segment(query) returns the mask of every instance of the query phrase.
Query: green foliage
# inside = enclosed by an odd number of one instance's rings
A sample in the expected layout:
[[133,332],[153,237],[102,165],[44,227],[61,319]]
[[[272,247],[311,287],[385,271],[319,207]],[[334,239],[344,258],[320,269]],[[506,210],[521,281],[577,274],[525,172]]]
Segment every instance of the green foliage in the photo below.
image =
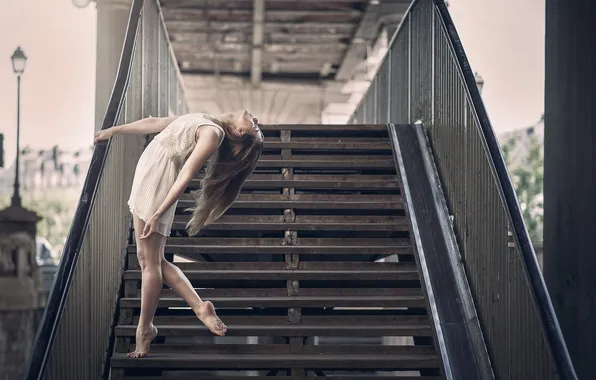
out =
[[[42,218],[37,225],[37,236],[46,238],[51,244],[58,255],[61,255],[62,249],[77,205],[78,197],[72,190],[66,191],[57,190],[47,194],[33,196],[29,195],[24,195],[22,201],[24,207],[35,212]],[[10,196],[0,196],[0,209],[7,207],[10,203]]]
[[503,156],[508,167],[513,184],[514,185],[524,220],[526,224],[530,237],[533,242],[541,242],[543,238],[543,223],[544,219],[543,204],[544,162],[543,145],[537,140],[535,136],[531,136],[529,140],[528,148],[523,157],[514,162],[512,152],[515,148],[518,140],[514,138],[509,139],[502,147]]

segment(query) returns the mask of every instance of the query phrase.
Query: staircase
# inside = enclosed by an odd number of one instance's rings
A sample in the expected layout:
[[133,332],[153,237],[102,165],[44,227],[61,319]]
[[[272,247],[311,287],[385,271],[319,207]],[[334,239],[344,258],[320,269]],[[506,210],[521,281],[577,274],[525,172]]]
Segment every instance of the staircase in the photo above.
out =
[[204,229],[198,237],[188,237],[183,230],[189,217],[183,210],[193,203],[191,191],[198,189],[200,177],[193,181],[179,203],[171,237],[167,241],[165,255],[184,271],[203,299],[213,301],[228,329],[227,337],[213,337],[172,290],[164,288],[155,319],[159,334],[146,359],[129,359],[125,354],[134,348],[134,336],[139,313],[141,274],[135,254],[134,239],[130,242],[113,352],[110,362],[112,380],[203,379],[299,379],[313,377],[372,379],[378,377],[400,379],[440,379],[439,359],[433,344],[432,330],[414,256],[389,137],[386,125],[262,125],[266,140],[265,149],[256,171],[246,183],[236,203],[220,220]]

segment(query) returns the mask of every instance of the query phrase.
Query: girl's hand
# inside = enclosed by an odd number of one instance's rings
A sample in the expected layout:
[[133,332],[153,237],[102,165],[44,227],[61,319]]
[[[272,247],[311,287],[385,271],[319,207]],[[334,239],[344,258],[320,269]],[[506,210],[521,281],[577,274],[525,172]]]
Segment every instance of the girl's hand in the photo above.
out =
[[159,221],[161,216],[157,214],[154,214],[145,224],[145,226],[142,233],[140,237],[140,239],[147,239],[155,233],[158,229]]
[[96,133],[94,137],[94,144],[96,144],[101,141],[107,140],[114,135],[114,131],[113,128],[107,128],[109,129],[102,130]]

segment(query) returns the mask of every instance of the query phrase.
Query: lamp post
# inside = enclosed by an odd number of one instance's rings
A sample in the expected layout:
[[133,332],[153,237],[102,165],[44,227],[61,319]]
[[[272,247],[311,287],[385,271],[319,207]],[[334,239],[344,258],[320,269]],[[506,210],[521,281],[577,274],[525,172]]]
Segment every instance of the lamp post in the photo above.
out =
[[19,45],[11,57],[14,72],[17,76],[17,122],[16,151],[16,162],[14,186],[14,193],[12,199],[12,206],[21,206],[19,175],[20,175],[20,91],[21,75],[23,74],[26,64],[27,58]]
[[40,296],[43,285],[39,270],[36,262],[36,225],[40,218],[36,213],[22,207],[19,191],[20,147],[20,80],[25,68],[27,58],[19,46],[11,57],[13,70],[17,76],[18,86],[17,113],[17,147],[15,181],[14,186],[15,190],[10,206],[0,210],[0,255],[7,260],[9,271],[4,270],[0,279],[0,341],[5,341],[13,336],[19,336],[19,344],[13,344],[10,350],[0,350],[0,361],[3,365],[0,379],[22,379],[25,374],[26,368],[23,364],[28,362],[30,357],[30,347],[32,346],[37,328],[36,324],[43,300]]
[[89,4],[92,1],[90,0],[72,0],[73,4],[78,8],[86,8]]

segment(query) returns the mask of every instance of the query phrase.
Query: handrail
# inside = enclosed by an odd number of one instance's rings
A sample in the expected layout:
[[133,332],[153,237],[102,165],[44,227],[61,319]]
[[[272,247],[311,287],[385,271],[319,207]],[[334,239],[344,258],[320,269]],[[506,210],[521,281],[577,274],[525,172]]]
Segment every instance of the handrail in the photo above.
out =
[[522,253],[522,257],[540,314],[542,323],[561,377],[565,379],[578,379],[575,371],[547,288],[540,270],[532,244],[521,212],[519,208],[519,203],[497,140],[479,91],[476,80],[457,32],[444,0],[434,0],[436,6],[456,57],[470,97],[479,121],[486,144],[486,149],[494,167],[501,196],[505,203],[512,225],[515,240]]
[[[492,170],[492,175],[496,182],[496,189],[501,200],[513,233],[513,238],[520,251],[520,255],[543,332],[547,341],[556,368],[561,379],[576,380],[577,377],[545,283],[536,258],[533,246],[529,237],[519,206],[518,200],[497,140],[486,111],[473,73],[452,19],[444,0],[430,0],[441,24],[446,32],[447,41],[455,57],[457,68],[462,76],[465,89],[465,95],[469,97],[472,110],[477,118],[480,126],[479,131],[483,140],[483,148]],[[385,64],[392,64],[391,58],[392,50],[401,33],[408,34],[412,32],[406,27],[411,25],[411,18],[421,7],[422,0],[413,0],[402,19],[400,24],[389,41],[389,49],[381,61],[379,72],[383,70]],[[369,89],[360,101],[351,117],[350,122],[362,123],[372,121],[361,119],[369,115],[360,113],[367,107],[368,98],[375,95],[368,92],[375,92],[374,86],[379,78],[377,74]],[[391,120],[387,122],[405,122],[405,120]],[[402,84],[410,87],[412,83]],[[388,115],[379,115],[384,119]],[[426,27],[434,28],[434,24]],[[388,106],[388,113],[392,112]]]
[[[66,240],[63,252],[48,301],[38,328],[26,373],[25,380],[42,380],[47,365],[49,354],[57,331],[78,260],[85,233],[89,223],[90,216],[110,146],[109,142],[105,144],[96,145],[73,220]],[[133,0],[119,66],[116,78],[102,125],[101,130],[114,126],[117,121],[124,102],[125,94],[130,75],[136,41],[136,33],[144,0]]]

